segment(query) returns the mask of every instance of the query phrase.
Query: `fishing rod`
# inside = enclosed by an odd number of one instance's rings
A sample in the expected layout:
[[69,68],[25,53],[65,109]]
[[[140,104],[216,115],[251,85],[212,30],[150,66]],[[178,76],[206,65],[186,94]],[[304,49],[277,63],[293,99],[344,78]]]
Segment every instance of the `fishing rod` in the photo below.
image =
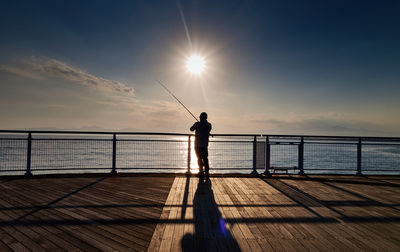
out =
[[192,117],[198,122],[199,122],[199,121],[187,107],[172,93],[163,83],[160,82],[162,81],[156,80],[169,94],[179,102],[179,104],[181,104]]

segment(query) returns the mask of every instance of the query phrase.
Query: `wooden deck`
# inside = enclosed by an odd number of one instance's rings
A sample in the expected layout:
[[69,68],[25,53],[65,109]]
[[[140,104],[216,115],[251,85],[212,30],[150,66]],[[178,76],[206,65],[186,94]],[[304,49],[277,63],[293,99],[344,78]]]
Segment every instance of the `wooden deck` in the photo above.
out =
[[68,178],[39,178],[10,180],[4,179],[0,181],[0,251],[126,251],[130,250],[146,252],[174,178],[170,177],[120,177],[91,177],[81,178],[76,176]]
[[78,177],[15,179],[0,179],[0,251],[147,251],[296,251],[347,251],[351,250],[358,251],[400,251],[400,177],[310,176],[306,177],[281,175],[270,178],[233,177],[212,177],[210,182],[199,183],[198,178],[186,176],[171,177],[149,176]]
[[211,182],[201,183],[195,178],[184,177],[176,178],[149,247],[149,251],[333,251],[400,251],[400,178],[367,177],[339,176],[308,177],[290,176],[280,176],[272,178],[243,178],[238,177],[220,178],[211,178]]

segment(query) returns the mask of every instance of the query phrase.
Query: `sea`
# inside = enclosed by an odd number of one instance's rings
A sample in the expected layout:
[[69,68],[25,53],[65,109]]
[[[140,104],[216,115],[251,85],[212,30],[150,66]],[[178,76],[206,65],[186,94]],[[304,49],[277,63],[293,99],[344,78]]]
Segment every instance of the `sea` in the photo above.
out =
[[[113,162],[113,139],[108,135],[91,136],[73,135],[61,135],[35,134],[32,139],[31,150],[30,171],[35,174],[102,173],[110,172]],[[184,173],[188,171],[198,173],[198,166],[192,138],[189,149],[188,136],[118,136],[115,146],[115,165],[117,172],[138,173]],[[209,155],[210,173],[221,174],[249,174],[255,170],[259,173],[265,173],[268,162],[265,138],[258,138],[255,144],[252,137],[212,137],[209,144]],[[306,139],[304,143],[303,160],[303,170],[305,174],[356,174],[358,155],[357,141],[340,139],[310,140]],[[400,175],[400,142],[373,142],[363,142],[361,150],[361,173],[367,175]],[[0,138],[0,175],[23,175],[27,171],[28,155],[28,146],[27,135],[15,134],[2,134]],[[298,139],[292,138],[283,139],[279,138],[270,142],[269,172],[295,174],[300,172],[299,155],[300,146]]]

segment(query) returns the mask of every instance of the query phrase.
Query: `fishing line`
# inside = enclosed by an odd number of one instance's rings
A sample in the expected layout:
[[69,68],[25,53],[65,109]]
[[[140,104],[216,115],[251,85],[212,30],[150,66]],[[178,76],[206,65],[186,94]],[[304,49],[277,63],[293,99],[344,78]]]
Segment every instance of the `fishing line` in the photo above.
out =
[[181,104],[192,117],[198,122],[199,122],[199,121],[187,107],[172,93],[161,81],[157,80],[156,80],[169,94],[179,102],[179,104]]

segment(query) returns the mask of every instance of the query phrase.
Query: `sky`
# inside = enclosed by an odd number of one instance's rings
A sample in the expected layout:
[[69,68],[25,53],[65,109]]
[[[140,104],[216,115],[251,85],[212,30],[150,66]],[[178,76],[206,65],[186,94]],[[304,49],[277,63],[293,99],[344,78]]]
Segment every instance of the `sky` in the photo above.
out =
[[[155,80],[160,80],[196,115],[207,111],[215,133],[307,134],[320,135],[400,136],[400,1],[235,1],[73,1],[33,1],[5,0],[0,9],[0,129],[110,130],[115,131],[176,132],[187,133],[194,120]],[[201,55],[207,62],[202,75],[192,75],[185,68],[187,58],[193,54]]]

